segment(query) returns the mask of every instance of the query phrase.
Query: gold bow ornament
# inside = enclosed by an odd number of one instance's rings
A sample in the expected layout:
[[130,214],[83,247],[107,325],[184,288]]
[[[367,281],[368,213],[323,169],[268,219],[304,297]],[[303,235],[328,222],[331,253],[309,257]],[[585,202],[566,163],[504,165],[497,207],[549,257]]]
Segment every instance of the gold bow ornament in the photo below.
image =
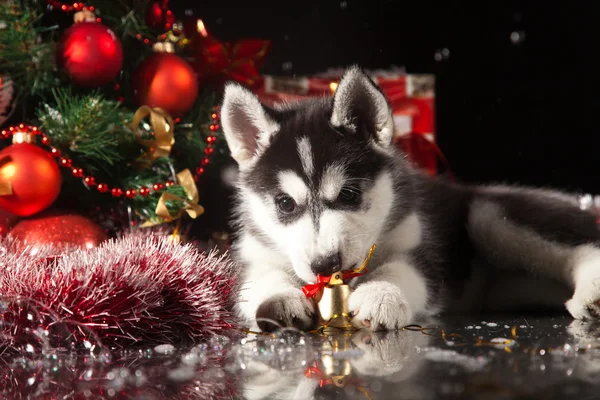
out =
[[[178,184],[184,188],[186,195],[185,199],[168,192],[163,192],[158,202],[155,212],[160,219],[161,220],[151,220],[144,223],[141,227],[149,227],[179,219],[185,211],[193,220],[204,213],[204,208],[198,204],[199,196],[193,177],[189,169],[186,169],[177,174]],[[167,201],[181,201],[185,204],[176,215],[171,215],[166,204]]]
[[[134,115],[132,123],[132,130],[137,140],[140,144],[148,149],[144,156],[146,162],[155,160],[160,157],[169,156],[171,149],[175,142],[174,135],[174,123],[172,117],[164,110],[160,108],[153,108],[145,105],[138,108]],[[149,117],[151,127],[154,135],[154,139],[143,139],[143,134],[140,125],[146,117]]]

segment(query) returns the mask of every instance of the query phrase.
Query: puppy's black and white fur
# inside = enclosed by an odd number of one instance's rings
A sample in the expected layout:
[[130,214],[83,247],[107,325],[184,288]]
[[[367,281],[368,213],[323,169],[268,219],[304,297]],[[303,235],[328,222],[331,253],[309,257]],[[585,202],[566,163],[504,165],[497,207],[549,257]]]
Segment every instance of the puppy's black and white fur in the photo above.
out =
[[[222,125],[231,154],[239,166],[235,220],[240,231],[233,248],[244,284],[236,309],[249,325],[256,326],[261,317],[306,330],[312,325],[316,305],[301,292],[303,284],[315,281],[317,274],[328,275],[340,269],[349,270],[361,264],[373,244],[377,245],[367,274],[350,282],[353,289],[349,302],[354,324],[371,329],[396,329],[410,323],[419,314],[429,315],[443,311],[474,311],[532,307],[565,307],[576,318],[595,318],[598,314],[600,263],[599,233],[594,215],[580,209],[577,197],[549,190],[506,186],[471,186],[451,184],[442,179],[429,177],[412,168],[392,144],[394,128],[391,110],[382,92],[366,74],[354,66],[345,73],[333,97],[308,100],[268,109],[250,92],[235,83],[227,85],[222,108]],[[272,325],[260,323],[260,329],[271,329]]]

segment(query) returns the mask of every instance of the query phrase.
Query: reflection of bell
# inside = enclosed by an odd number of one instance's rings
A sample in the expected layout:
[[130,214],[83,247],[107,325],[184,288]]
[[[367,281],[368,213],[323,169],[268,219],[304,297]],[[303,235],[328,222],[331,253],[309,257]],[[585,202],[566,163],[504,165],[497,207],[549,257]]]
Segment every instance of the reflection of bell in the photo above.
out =
[[327,378],[331,379],[331,381],[335,386],[342,387],[346,384],[346,378],[352,374],[352,367],[349,359],[342,359],[335,357],[335,353],[347,351],[354,348],[350,336],[342,335],[338,335],[330,338],[323,346],[321,357],[317,362],[320,369]]
[[351,319],[349,314],[348,305],[348,300],[350,293],[350,287],[343,283],[341,271],[331,276],[328,286],[324,287],[317,299],[320,318],[320,325],[324,327],[324,332],[330,332],[342,330],[352,330],[356,329],[350,323]]

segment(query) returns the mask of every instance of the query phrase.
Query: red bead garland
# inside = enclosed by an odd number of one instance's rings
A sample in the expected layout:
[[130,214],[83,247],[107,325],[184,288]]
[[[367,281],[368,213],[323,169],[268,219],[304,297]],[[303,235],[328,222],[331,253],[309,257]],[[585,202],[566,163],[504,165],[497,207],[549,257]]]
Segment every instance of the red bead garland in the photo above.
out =
[[212,134],[206,138],[207,144],[206,148],[204,149],[205,157],[200,161],[201,166],[195,169],[194,180],[197,181],[201,175],[205,172],[205,168],[203,168],[209,164],[209,156],[213,154],[214,150],[213,145],[217,139],[213,132],[219,131],[219,114],[217,113],[215,108],[211,114],[212,123],[209,126],[209,130],[214,134]]
[[[88,6],[81,2],[75,2],[71,4],[66,4],[60,1],[54,0],[46,0],[47,4],[52,7],[58,9],[62,10],[64,12],[72,12],[87,11],[94,12],[95,9],[94,6]],[[97,17],[95,22],[101,22],[101,18]]]
[[[123,196],[132,199],[138,196],[145,197],[149,195],[151,190],[156,191],[161,191],[166,187],[170,187],[176,184],[172,180],[154,183],[151,188],[146,187],[142,187],[138,189],[128,188],[124,190],[120,188],[111,188],[105,183],[96,183],[95,176],[86,175],[83,169],[73,165],[72,160],[65,157],[61,157],[61,151],[57,148],[51,146],[51,142],[48,136],[36,127],[23,124],[16,126],[12,126],[0,132],[1,139],[8,139],[15,133],[20,132],[31,133],[32,135],[41,137],[41,143],[51,148],[48,151],[53,157],[58,158],[58,164],[62,167],[71,169],[71,175],[77,178],[81,178],[84,184],[89,187],[95,187],[100,193],[108,193],[117,198]],[[201,166],[195,168],[194,180],[197,181],[201,175],[205,172],[205,166],[209,164],[209,156],[213,154],[214,150],[213,146],[217,138],[213,133],[219,129],[218,121],[219,115],[215,111],[211,115],[212,122],[209,128],[212,134],[206,138],[207,145],[204,151],[205,155],[200,162]],[[175,122],[179,122],[178,118]]]
[[93,6],[89,7],[86,7],[85,4],[80,2],[78,4],[77,2],[72,4],[65,4],[60,1],[52,0],[47,0],[47,3],[51,6],[55,8],[61,9],[63,11],[67,12],[76,11],[80,11],[85,9],[89,9],[90,11],[94,11],[94,7]]

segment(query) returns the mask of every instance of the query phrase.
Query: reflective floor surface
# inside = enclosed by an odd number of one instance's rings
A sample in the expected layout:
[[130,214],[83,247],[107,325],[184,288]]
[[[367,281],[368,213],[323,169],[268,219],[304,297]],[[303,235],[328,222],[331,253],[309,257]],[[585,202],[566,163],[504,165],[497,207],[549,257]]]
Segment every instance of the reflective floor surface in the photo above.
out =
[[231,337],[216,337],[194,346],[175,346],[168,344],[150,348],[127,349],[103,358],[97,355],[84,357],[57,353],[35,358],[2,356],[0,396],[7,399],[29,398],[204,399],[501,399],[528,398],[554,399],[565,398],[588,399],[600,398],[600,324],[575,321],[566,315],[542,316],[513,315],[507,316],[448,317],[435,321],[426,321],[398,332],[374,333],[363,331],[332,335],[308,335],[295,331],[283,331],[274,336],[237,333]]

